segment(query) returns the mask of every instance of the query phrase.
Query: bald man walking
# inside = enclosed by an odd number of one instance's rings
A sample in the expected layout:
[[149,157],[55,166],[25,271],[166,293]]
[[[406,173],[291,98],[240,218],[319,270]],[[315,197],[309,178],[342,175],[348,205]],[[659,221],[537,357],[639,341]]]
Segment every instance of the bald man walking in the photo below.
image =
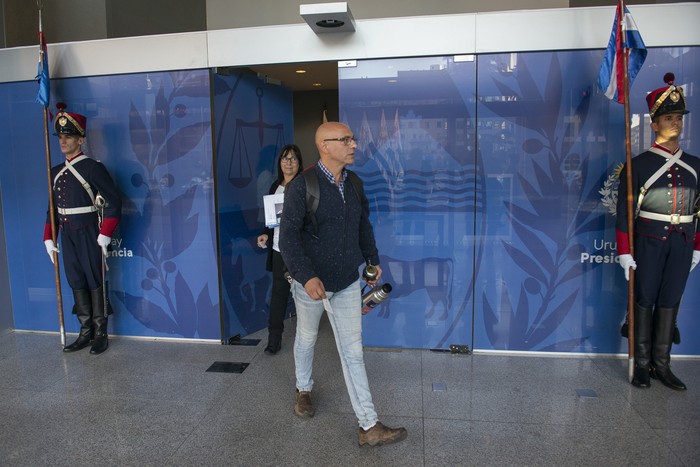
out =
[[[325,310],[333,330],[348,393],[359,424],[358,445],[378,446],[403,441],[407,436],[406,428],[389,428],[380,423],[373,404],[363,358],[361,299],[359,268],[365,262],[377,266],[379,274],[369,285],[376,284],[382,273],[372,227],[369,218],[369,204],[366,198],[347,177],[358,177],[345,168],[354,162],[357,143],[349,127],[334,121],[320,125],[316,133],[315,141],[320,157],[319,163],[307,170],[314,172],[294,179],[286,190],[280,229],[280,248],[283,259],[293,280],[291,288],[297,311],[297,328],[294,349],[296,384],[296,403],[293,410],[300,417],[313,417],[315,410],[311,401],[313,356],[321,317]],[[319,197],[314,223],[308,218],[306,205],[307,175],[315,177],[319,186]]]

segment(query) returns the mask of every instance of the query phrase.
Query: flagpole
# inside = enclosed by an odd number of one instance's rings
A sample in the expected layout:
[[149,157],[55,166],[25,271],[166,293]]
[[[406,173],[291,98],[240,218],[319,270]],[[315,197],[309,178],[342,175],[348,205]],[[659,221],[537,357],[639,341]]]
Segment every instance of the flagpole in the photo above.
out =
[[[627,221],[630,255],[634,258],[634,221],[632,171],[631,140],[629,96],[629,76],[628,71],[629,51],[629,47],[623,47],[623,57],[624,79],[623,79],[625,131],[626,165],[627,175],[626,179],[627,197],[626,201],[627,205]],[[629,268],[628,293],[628,377],[630,382],[632,381],[634,372],[634,275],[634,268]],[[618,20],[622,23],[624,19],[624,0],[619,0],[621,5]],[[624,27],[620,27],[622,35],[623,44],[627,44],[626,31]]]
[[[55,209],[53,197],[53,190],[51,172],[50,142],[49,135],[49,117],[48,104],[43,106],[44,133],[48,189],[49,209],[49,213],[52,239],[55,245],[57,245],[57,234],[55,214]],[[55,250],[52,254],[58,310],[60,341],[62,347],[66,347],[66,340],[61,285],[58,253]],[[43,57],[44,51],[43,45],[44,41],[42,27],[42,2],[39,0],[37,2],[39,13],[39,21],[40,63],[44,63]]]

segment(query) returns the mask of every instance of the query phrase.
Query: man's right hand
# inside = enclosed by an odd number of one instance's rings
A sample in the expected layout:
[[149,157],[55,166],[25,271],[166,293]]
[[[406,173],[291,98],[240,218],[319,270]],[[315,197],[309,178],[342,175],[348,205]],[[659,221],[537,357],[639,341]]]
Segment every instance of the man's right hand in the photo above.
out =
[[313,277],[304,284],[304,288],[311,299],[316,300],[321,300],[324,298],[326,298],[325,289],[319,277]]
[[59,250],[51,239],[49,239],[44,241],[45,246],[48,254],[53,265],[54,261],[54,257],[53,252],[59,253]]
[[619,262],[625,273],[625,277],[628,282],[629,280],[629,273],[630,267],[636,271],[637,265],[633,258],[631,254],[623,254],[619,256]]

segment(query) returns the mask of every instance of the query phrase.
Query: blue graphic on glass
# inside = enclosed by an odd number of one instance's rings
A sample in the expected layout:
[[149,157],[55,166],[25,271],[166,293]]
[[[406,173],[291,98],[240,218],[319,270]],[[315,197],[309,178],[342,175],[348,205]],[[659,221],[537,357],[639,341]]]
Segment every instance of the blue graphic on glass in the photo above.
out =
[[352,168],[362,177],[368,199],[383,271],[382,282],[390,282],[393,288],[390,298],[377,307],[376,312],[365,317],[363,332],[365,344],[391,347],[444,348],[453,343],[471,344],[471,311],[474,261],[480,262],[480,254],[474,247],[475,212],[481,209],[483,172],[475,156],[475,61],[457,63],[450,57],[361,61],[355,68],[340,68],[339,73],[340,120],[349,126],[357,138],[358,146]]
[[[627,353],[627,342],[618,332],[626,311],[626,281],[617,260],[614,226],[615,172],[625,158],[623,107],[608,100],[594,87],[602,50],[489,54],[470,57],[435,57],[359,61],[357,67],[339,69],[340,115],[359,139],[354,169],[364,181],[386,282],[394,286],[391,296],[364,318],[365,345],[445,349],[452,344],[467,344],[476,349],[606,353]],[[110,321],[110,332],[119,335],[189,337],[223,339],[257,331],[266,327],[270,284],[264,253],[254,243],[263,226],[261,200],[275,176],[275,158],[281,144],[293,141],[292,92],[266,84],[249,74],[212,75],[206,70],[51,80],[53,98],[89,118],[85,152],[105,163],[124,196],[123,220],[113,240],[109,277],[115,314]],[[4,222],[15,328],[24,330],[57,331],[54,274],[41,242],[47,193],[41,108],[35,104],[36,82],[0,83],[0,107],[8,118],[0,132],[10,151],[0,168]],[[686,89],[688,110],[680,147],[698,156],[694,135],[700,133],[700,101],[687,92],[699,81],[699,47],[652,48],[630,91],[632,151],[636,155],[652,144],[645,94],[661,86],[663,73],[671,70]],[[690,276],[677,320],[683,339],[673,354],[700,355],[700,341],[689,338],[700,329],[697,269]],[[66,331],[76,331],[69,286],[62,280]],[[52,166],[63,160],[55,138],[51,138]]]
[[236,334],[243,336],[267,327],[272,276],[265,270],[266,252],[257,247],[256,238],[262,232],[264,225],[262,198],[268,191],[277,174],[276,158],[281,148],[293,138],[293,111],[291,91],[285,87],[270,85],[252,75],[241,72],[232,72],[226,75],[213,75],[214,89],[214,113],[216,121],[217,161],[217,184],[222,294],[224,300],[222,308],[223,333],[222,340],[227,341]]

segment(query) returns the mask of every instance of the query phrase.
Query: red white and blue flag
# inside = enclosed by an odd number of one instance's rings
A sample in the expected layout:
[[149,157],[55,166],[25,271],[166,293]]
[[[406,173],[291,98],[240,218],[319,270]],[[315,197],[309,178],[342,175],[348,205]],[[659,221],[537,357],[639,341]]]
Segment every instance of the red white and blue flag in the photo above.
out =
[[624,69],[623,54],[629,48],[628,67],[628,78],[630,86],[640,70],[647,55],[647,51],[636,24],[629,11],[623,1],[619,1],[617,7],[611,35],[606,52],[601,65],[597,82],[600,90],[610,99],[624,104]]
[[40,54],[38,68],[38,72],[36,78],[39,84],[39,90],[36,98],[36,102],[48,108],[50,100],[50,80],[49,75],[48,54],[46,42],[43,32],[39,30]]

